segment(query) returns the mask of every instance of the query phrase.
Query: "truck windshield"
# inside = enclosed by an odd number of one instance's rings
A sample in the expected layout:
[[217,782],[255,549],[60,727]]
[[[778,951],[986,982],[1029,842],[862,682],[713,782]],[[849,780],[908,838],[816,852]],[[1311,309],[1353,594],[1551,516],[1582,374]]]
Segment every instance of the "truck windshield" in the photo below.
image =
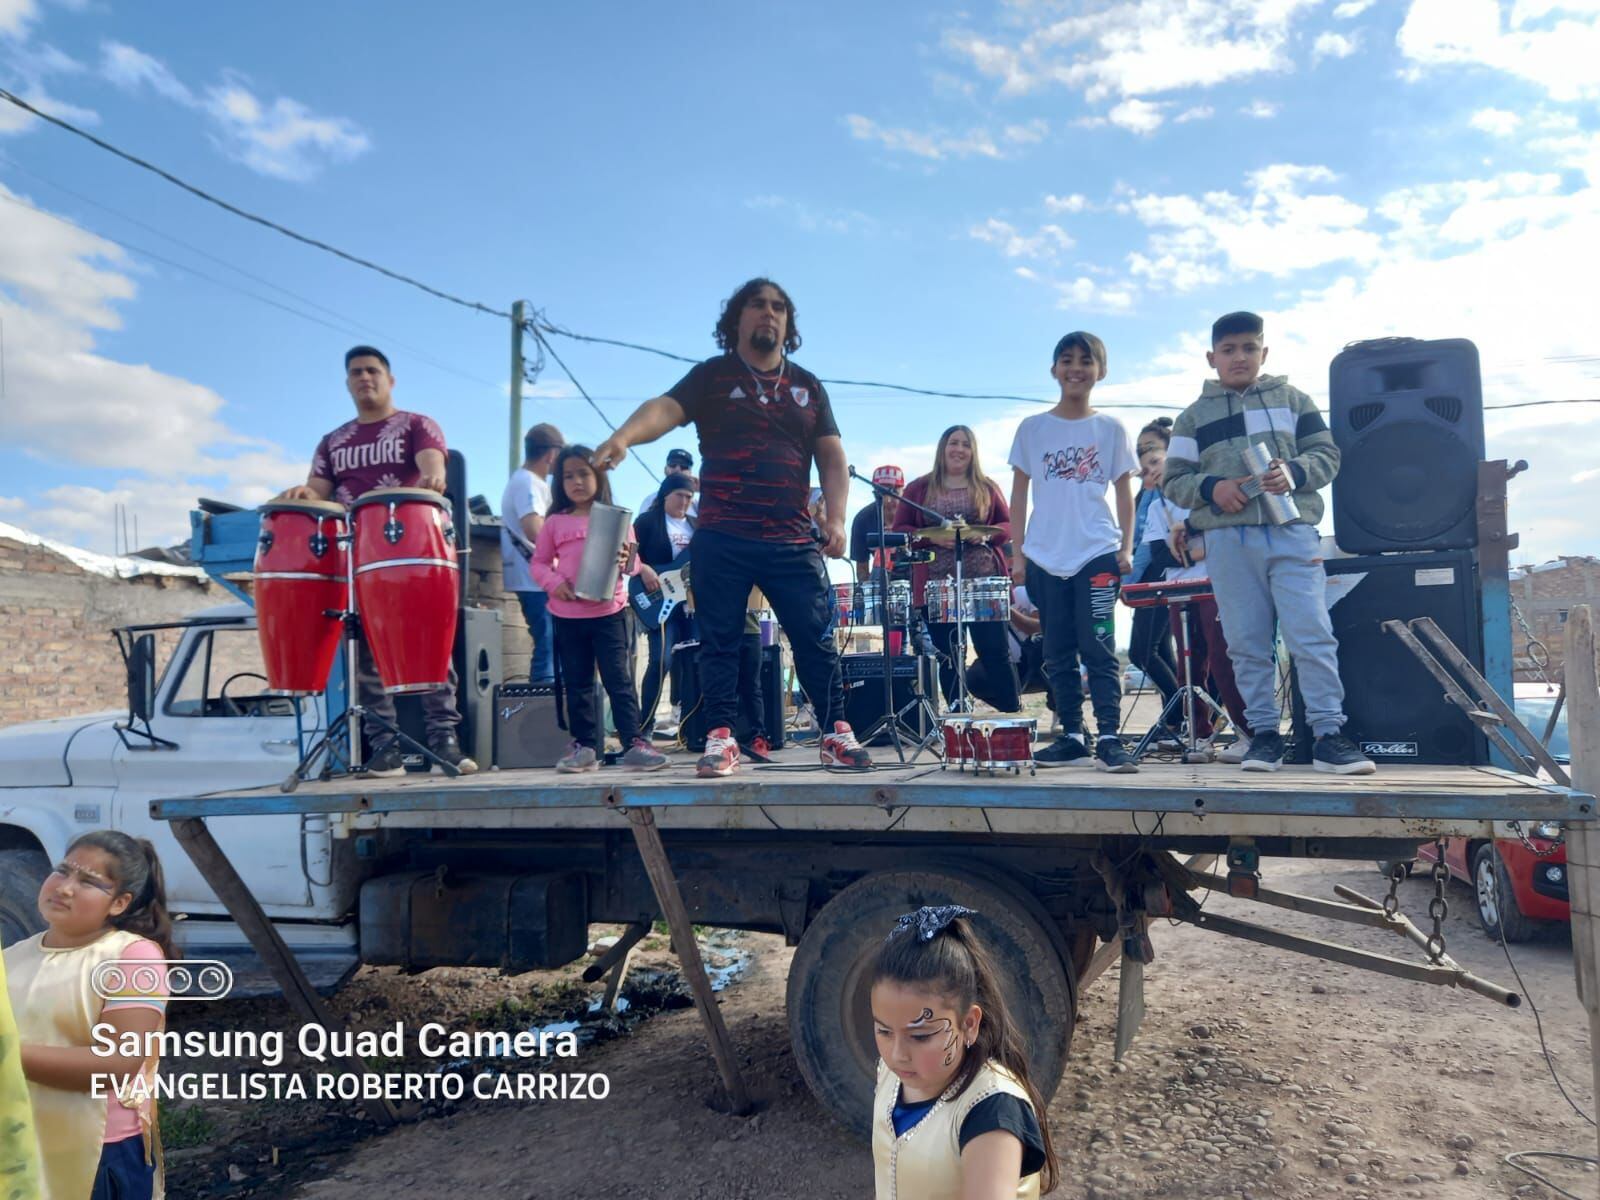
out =
[[261,711],[262,695],[267,686],[257,632],[250,628],[218,628],[198,633],[191,640],[187,654],[170,669],[180,672],[168,694],[167,714],[180,717],[211,716],[246,716]]

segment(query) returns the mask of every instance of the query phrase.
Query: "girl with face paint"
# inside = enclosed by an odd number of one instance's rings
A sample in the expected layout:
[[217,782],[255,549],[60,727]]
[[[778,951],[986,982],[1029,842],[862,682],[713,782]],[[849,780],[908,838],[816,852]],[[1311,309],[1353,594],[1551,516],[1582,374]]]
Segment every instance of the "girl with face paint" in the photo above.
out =
[[972,910],[953,905],[924,908],[902,917],[880,951],[872,972],[871,1007],[875,1039],[880,1059],[871,1121],[877,1197],[914,1196],[921,1200],[970,1200],[974,1197],[1032,1199],[1055,1189],[1060,1167],[1049,1135],[1044,1102],[1028,1078],[1026,1051],[1006,1009],[992,962],[969,920]]

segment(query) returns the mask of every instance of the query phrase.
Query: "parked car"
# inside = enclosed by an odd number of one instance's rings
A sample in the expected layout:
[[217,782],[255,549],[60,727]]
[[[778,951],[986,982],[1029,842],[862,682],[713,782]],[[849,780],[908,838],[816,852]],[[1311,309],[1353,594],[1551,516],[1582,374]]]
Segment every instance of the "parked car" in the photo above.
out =
[[[1526,823],[1516,830],[1507,822],[1497,822],[1495,839],[1445,838],[1444,857],[1454,876],[1469,882],[1474,892],[1480,924],[1491,939],[1518,942],[1530,940],[1555,924],[1570,920],[1569,885],[1565,847],[1559,822]],[[1534,735],[1544,740],[1552,758],[1564,765],[1571,760],[1565,707],[1550,727],[1558,696],[1555,687],[1544,684],[1517,684],[1512,704],[1519,717]],[[1438,858],[1437,842],[1420,845],[1415,865],[1430,864]],[[1392,863],[1378,864],[1387,873]]]

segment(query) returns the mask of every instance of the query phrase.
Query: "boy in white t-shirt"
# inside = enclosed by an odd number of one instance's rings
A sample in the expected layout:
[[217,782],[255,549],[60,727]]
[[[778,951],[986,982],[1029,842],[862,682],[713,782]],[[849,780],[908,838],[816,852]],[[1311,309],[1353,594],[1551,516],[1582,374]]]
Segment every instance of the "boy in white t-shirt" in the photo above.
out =
[[[1013,528],[1026,527],[1021,553],[1013,561],[1013,580],[1025,585],[1041,617],[1047,675],[1062,728],[1057,741],[1034,754],[1040,766],[1064,765],[1091,757],[1082,734],[1082,691],[1077,660],[1083,659],[1099,736],[1093,754],[1098,769],[1127,774],[1138,769],[1120,740],[1120,671],[1114,643],[1114,613],[1122,577],[1130,573],[1134,514],[1131,477],[1137,465],[1126,429],[1114,418],[1094,411],[1089,404],[1091,390],[1106,373],[1106,347],[1096,335],[1079,331],[1060,338],[1052,357],[1051,373],[1061,389],[1055,408],[1022,421],[1008,459],[1014,470],[1011,504]],[[1107,502],[1108,488],[1117,496],[1115,521]],[[1035,512],[1029,514],[1030,484]]]

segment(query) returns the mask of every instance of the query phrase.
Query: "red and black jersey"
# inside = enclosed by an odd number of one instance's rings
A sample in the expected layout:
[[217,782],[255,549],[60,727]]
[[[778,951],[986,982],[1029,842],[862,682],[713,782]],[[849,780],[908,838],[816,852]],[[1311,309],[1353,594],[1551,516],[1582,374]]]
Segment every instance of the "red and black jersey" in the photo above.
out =
[[748,539],[781,542],[806,542],[814,537],[807,507],[813,458],[818,438],[839,435],[827,394],[814,375],[786,360],[777,373],[756,373],[736,354],[731,353],[698,364],[667,392],[697,427],[701,460],[698,527]]

